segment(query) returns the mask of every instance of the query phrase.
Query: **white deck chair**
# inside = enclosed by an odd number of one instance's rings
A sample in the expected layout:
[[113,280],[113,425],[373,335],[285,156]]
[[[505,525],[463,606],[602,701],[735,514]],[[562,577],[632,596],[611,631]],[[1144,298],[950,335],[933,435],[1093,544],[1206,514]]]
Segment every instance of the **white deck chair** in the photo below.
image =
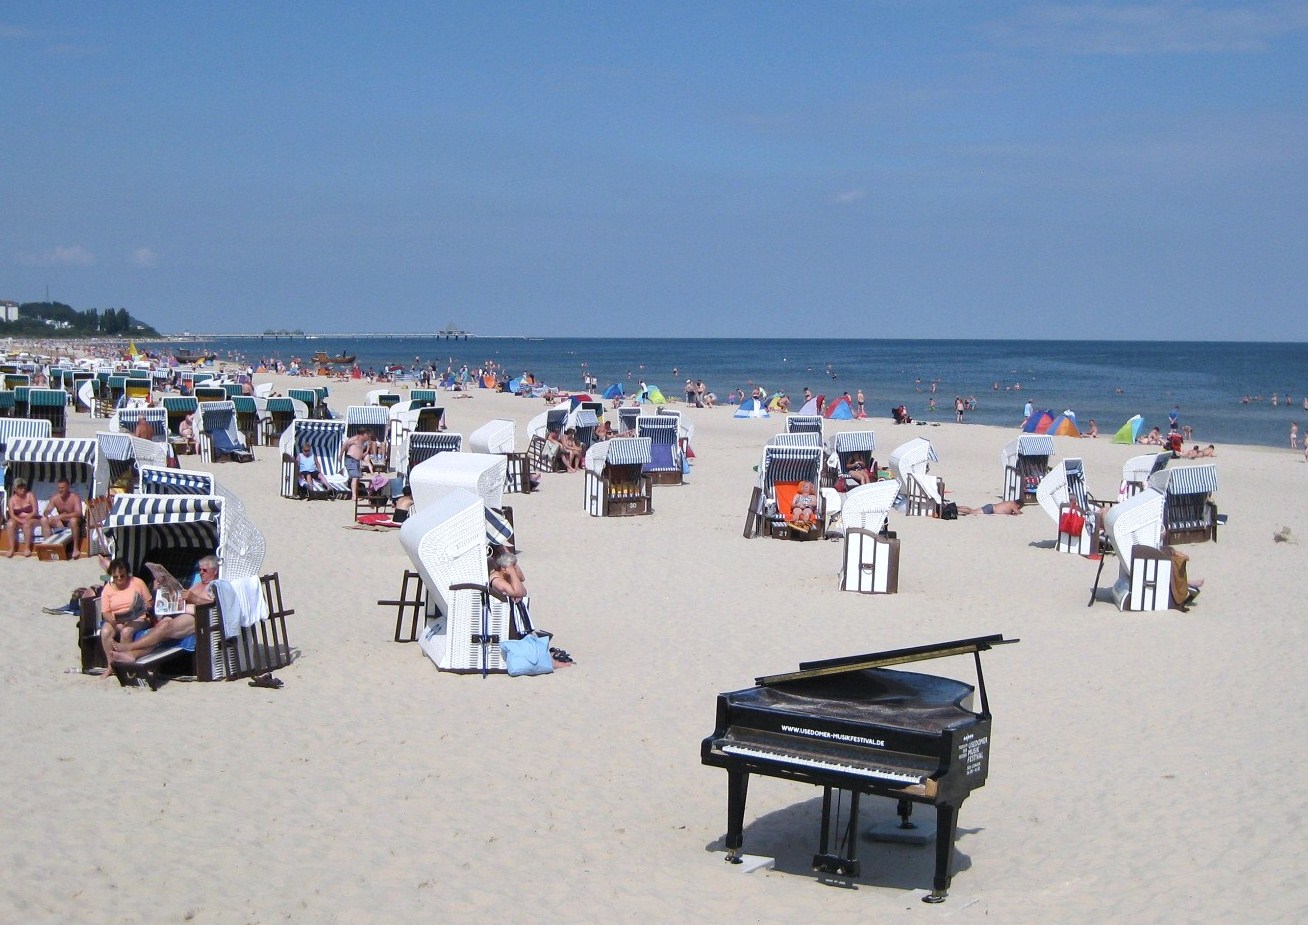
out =
[[[1056,549],[1061,552],[1087,556],[1096,554],[1098,550],[1097,541],[1102,513],[1100,505],[1089,497],[1085,486],[1082,460],[1078,458],[1065,458],[1040,480],[1035,493],[1039,505],[1054,522],[1056,530]],[[1063,529],[1079,514],[1082,521],[1080,530]]]
[[457,490],[467,491],[478,495],[485,507],[497,510],[501,508],[505,478],[506,460],[503,455],[479,453],[446,452],[434,455],[409,470],[408,477],[415,507],[419,509],[433,504],[440,498]]
[[1036,500],[1036,486],[1050,471],[1050,458],[1055,452],[1053,436],[1037,434],[1026,434],[1007,444],[1000,453],[1004,479],[1003,500],[1016,500],[1025,505]]
[[939,516],[943,503],[944,485],[943,480],[929,474],[930,462],[939,461],[931,441],[924,438],[914,438],[892,452],[889,459],[889,465],[898,483],[906,505],[905,513],[910,516]]
[[1121,611],[1163,611],[1170,607],[1171,559],[1159,550],[1162,536],[1164,496],[1153,489],[1147,489],[1114,507],[1105,517],[1105,531],[1119,557],[1119,576],[1112,588],[1112,595]]
[[1143,490],[1152,475],[1164,469],[1172,459],[1170,451],[1146,454],[1130,458],[1124,464],[1122,470],[1122,479],[1119,491],[1119,500],[1125,500]]
[[498,642],[510,638],[514,612],[509,604],[485,593],[489,578],[487,558],[487,509],[476,495],[458,488],[424,507],[416,505],[414,515],[401,525],[400,541],[427,589],[426,626],[417,641],[439,670],[468,673],[501,672],[507,670]]

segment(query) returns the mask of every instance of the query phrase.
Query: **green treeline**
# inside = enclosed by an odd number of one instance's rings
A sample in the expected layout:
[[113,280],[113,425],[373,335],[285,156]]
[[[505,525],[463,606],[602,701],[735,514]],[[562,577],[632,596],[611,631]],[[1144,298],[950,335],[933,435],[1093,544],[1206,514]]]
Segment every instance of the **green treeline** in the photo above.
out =
[[133,318],[126,308],[94,309],[79,311],[65,304],[56,302],[35,302],[19,304],[17,321],[0,321],[0,336],[48,338],[53,337],[158,337],[158,332],[152,326]]

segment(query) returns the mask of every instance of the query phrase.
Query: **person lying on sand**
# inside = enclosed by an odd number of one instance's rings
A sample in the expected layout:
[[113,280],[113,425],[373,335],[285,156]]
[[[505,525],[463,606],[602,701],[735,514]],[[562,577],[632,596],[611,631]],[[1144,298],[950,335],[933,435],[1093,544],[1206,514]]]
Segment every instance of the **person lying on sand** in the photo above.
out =
[[1022,506],[1019,502],[1012,500],[1007,500],[990,504],[986,504],[979,508],[972,508],[959,505],[957,509],[960,516],[979,515],[1019,515],[1023,513]]

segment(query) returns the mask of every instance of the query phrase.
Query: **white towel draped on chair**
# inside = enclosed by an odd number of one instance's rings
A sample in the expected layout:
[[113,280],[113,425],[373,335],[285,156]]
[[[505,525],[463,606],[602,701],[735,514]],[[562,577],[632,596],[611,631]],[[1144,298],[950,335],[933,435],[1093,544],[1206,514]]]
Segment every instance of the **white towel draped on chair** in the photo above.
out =
[[268,618],[269,611],[260,580],[256,575],[232,580],[220,579],[212,583],[222,614],[224,638],[231,638],[238,635],[242,628],[253,626]]

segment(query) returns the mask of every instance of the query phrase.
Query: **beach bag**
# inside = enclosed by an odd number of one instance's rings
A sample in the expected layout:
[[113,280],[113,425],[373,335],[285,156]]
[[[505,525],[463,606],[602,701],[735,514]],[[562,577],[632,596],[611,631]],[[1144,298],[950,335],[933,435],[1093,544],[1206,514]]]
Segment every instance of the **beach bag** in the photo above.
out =
[[1085,526],[1085,519],[1083,514],[1074,507],[1061,514],[1059,522],[1059,533],[1071,536],[1080,536]]
[[946,520],[954,520],[958,519],[958,508],[956,502],[951,501],[943,503],[941,514],[941,519]]
[[501,653],[507,668],[507,672],[511,677],[530,676],[553,673],[553,659],[549,649],[549,637],[529,634],[519,639],[500,641]]

